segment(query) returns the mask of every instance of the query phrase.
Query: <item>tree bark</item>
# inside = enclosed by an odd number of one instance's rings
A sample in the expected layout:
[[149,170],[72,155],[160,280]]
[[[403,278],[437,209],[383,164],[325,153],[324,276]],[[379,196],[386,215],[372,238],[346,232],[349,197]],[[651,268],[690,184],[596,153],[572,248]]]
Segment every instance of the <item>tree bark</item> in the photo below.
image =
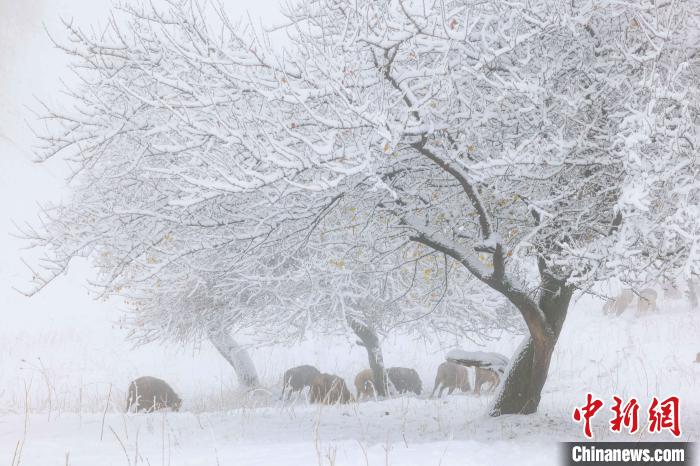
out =
[[692,278],[687,279],[687,296],[690,303],[693,309],[698,308],[698,298],[696,290],[696,281]]
[[233,368],[237,376],[239,384],[243,387],[248,388],[255,388],[259,386],[259,381],[256,369],[246,349],[238,344],[228,331],[222,330],[213,330],[209,332],[209,339],[213,345]]
[[544,338],[534,338],[531,334],[525,339],[516,352],[510,364],[505,379],[490,411],[490,416],[498,416],[504,414],[530,414],[536,412],[539,405],[542,390],[546,381],[553,352],[565,320],[573,291],[571,287],[566,285],[565,281],[557,279],[541,270],[541,288],[539,302],[539,307],[544,313],[549,330]]
[[388,381],[378,336],[373,328],[352,318],[348,318],[348,323],[360,340],[358,344],[366,349],[368,356],[369,365],[373,375],[373,382],[376,396],[386,397],[388,393]]

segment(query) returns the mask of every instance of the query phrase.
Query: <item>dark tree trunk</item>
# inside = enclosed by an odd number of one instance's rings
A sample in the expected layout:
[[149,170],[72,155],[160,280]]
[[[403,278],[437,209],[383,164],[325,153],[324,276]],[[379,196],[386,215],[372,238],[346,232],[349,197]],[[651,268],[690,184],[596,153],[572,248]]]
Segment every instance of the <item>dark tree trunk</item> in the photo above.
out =
[[541,393],[547,378],[550,362],[568,310],[573,291],[564,281],[555,278],[541,270],[541,288],[539,300],[539,307],[543,312],[550,330],[544,338],[535,339],[530,334],[523,342],[514,355],[504,382],[490,412],[490,416],[498,416],[504,414],[530,414],[536,412],[541,398]]
[[386,372],[378,336],[373,328],[352,318],[348,318],[348,323],[359,339],[358,344],[366,349],[368,356],[368,362],[373,374],[373,380],[376,396],[386,397],[388,393],[388,385]]

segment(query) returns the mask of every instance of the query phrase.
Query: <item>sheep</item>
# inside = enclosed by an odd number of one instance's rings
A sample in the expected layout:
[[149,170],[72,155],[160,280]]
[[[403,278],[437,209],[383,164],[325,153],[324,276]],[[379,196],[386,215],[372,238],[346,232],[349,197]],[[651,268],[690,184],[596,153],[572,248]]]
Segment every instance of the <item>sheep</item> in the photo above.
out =
[[182,403],[181,399],[165,381],[154,377],[144,376],[134,380],[129,384],[126,408],[128,413],[135,404],[137,411],[151,412],[162,409],[170,408],[174,411],[179,411]]
[[331,404],[341,403],[345,404],[351,401],[355,401],[353,396],[349,391],[343,379],[338,376],[331,374],[322,373],[313,380],[310,391],[310,400],[312,403]]
[[388,369],[388,377],[396,392],[401,393],[412,392],[419,396],[422,391],[422,382],[418,374],[414,369],[401,367],[393,367]]
[[613,299],[609,299],[606,303],[603,308],[605,314],[613,312],[617,315],[622,314],[629,305],[633,302],[634,298],[634,293],[630,288],[626,288],[621,291],[620,295]]
[[497,371],[489,368],[475,367],[475,372],[474,393],[479,396],[481,392],[481,386],[486,383],[489,383],[488,391],[493,392],[500,382],[500,377]]
[[285,392],[288,388],[287,399],[288,401],[293,392],[301,392],[306,387],[310,387],[314,379],[322,373],[312,365],[302,365],[288,369],[284,374],[283,379],[283,385],[281,399],[284,399]]
[[657,292],[654,289],[648,288],[639,291],[639,296],[637,310],[640,314],[648,311],[655,311],[656,309]]
[[665,280],[662,282],[663,296],[665,300],[674,300],[683,298],[683,293],[679,288],[674,281],[670,280]]
[[372,398],[376,395],[374,390],[373,373],[371,369],[365,369],[358,373],[355,378],[354,383],[356,389],[357,395],[357,400],[361,400],[364,398]]
[[449,362],[443,362],[438,368],[437,374],[435,380],[435,385],[431,395],[432,398],[439,386],[440,389],[437,397],[441,397],[442,393],[445,388],[449,388],[448,394],[452,394],[455,388],[459,388],[462,392],[466,392],[470,390],[470,386],[469,382],[467,369],[460,365]]

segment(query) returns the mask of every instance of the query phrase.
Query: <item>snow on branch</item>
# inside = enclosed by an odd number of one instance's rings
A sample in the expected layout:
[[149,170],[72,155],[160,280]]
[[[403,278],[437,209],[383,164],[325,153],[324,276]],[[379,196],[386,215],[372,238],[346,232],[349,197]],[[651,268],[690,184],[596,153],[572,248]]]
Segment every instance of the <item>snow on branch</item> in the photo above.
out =
[[303,0],[287,8],[288,24],[269,33],[229,19],[221,8],[189,1],[171,2],[162,10],[146,2],[119,9],[99,36],[68,23],[66,51],[81,82],[68,90],[73,105],[43,110],[40,160],[62,159],[74,167],[69,200],[43,210],[38,226],[26,228],[23,235],[46,255],[33,265],[34,293],[58,277],[75,257],[89,257],[98,271],[92,282],[106,295],[118,294],[133,304],[135,327],[147,328],[147,338],[168,334],[185,339],[198,335],[211,319],[228,328],[260,328],[265,333],[299,337],[311,326],[340,329],[348,312],[377,321],[377,328],[419,328],[418,321],[461,334],[478,331],[508,302],[519,310],[531,332],[548,333],[539,300],[544,277],[556,277],[573,290],[613,277],[641,283],[662,273],[700,274],[700,168],[697,163],[699,98],[699,11],[692,1],[666,5],[614,3],[594,8],[568,2],[369,1]]
[[476,367],[489,368],[503,372],[509,363],[509,359],[505,356],[501,354],[493,352],[472,351],[468,351],[460,349],[453,349],[446,354],[445,359],[450,362],[470,367]]

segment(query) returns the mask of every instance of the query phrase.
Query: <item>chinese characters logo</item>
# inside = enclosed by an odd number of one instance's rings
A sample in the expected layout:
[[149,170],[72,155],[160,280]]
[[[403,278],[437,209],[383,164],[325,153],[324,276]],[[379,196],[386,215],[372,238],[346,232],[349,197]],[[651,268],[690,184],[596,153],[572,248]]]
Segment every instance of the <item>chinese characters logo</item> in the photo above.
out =
[[[678,396],[671,396],[663,400],[653,397],[647,412],[647,428],[649,433],[658,433],[668,429],[676,438],[681,436],[679,408],[680,404]],[[636,398],[632,398],[623,404],[623,399],[617,396],[613,396],[614,405],[610,409],[614,416],[608,423],[612,432],[622,432],[624,428],[628,433],[633,434],[638,431],[640,427],[639,404]],[[604,407],[604,402],[588,392],[585,405],[575,408],[572,419],[577,422],[583,422],[583,433],[588,438],[593,438],[591,426],[592,419]]]

